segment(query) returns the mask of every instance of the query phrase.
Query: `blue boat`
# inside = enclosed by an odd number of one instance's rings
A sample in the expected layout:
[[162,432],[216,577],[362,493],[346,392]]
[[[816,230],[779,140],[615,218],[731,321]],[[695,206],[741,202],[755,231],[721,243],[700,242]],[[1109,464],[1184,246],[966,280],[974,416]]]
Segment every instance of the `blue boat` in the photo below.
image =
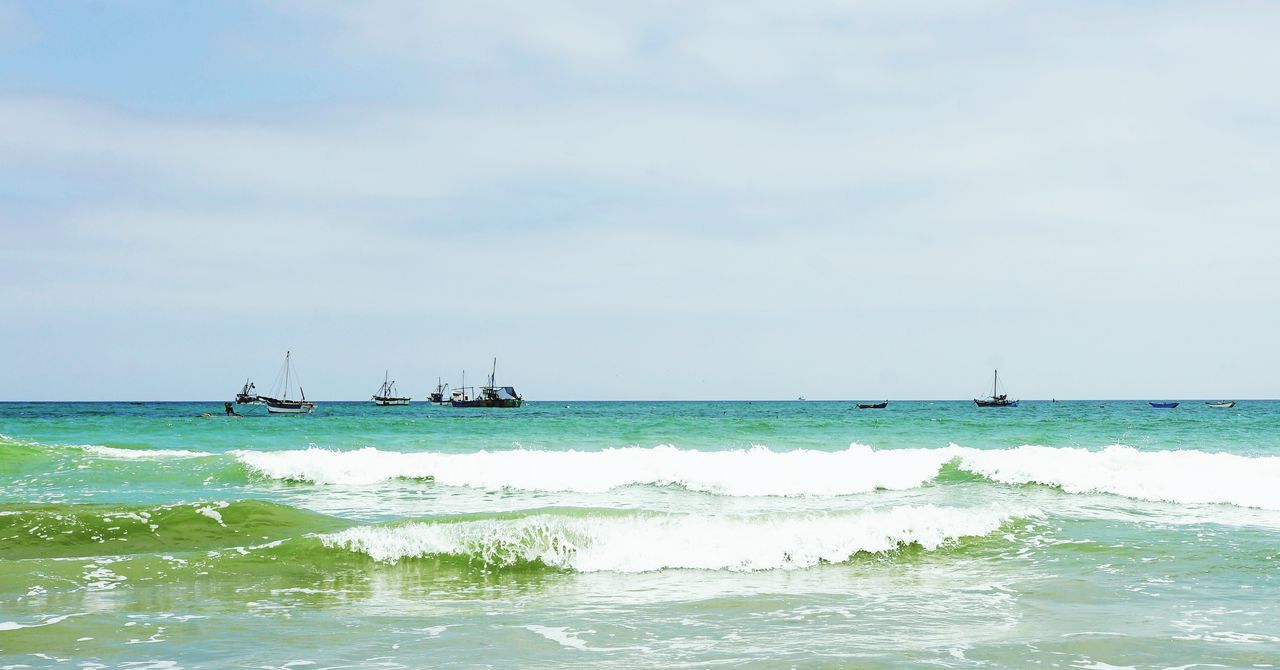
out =
[[1160,403],[1154,402],[1149,402],[1149,404],[1152,408],[1165,409],[1170,409],[1178,407],[1179,403],[1177,402],[1164,402]]

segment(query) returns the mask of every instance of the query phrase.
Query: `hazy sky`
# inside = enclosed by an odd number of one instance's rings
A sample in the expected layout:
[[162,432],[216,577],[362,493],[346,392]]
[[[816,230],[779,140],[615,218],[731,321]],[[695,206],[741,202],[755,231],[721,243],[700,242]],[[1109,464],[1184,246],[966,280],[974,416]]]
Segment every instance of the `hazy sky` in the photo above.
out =
[[477,379],[497,355],[500,379],[532,398],[964,398],[980,393],[998,364],[1014,397],[1280,397],[1280,4],[1272,2],[331,2],[0,2],[0,399],[228,399],[247,375],[268,385],[288,348],[313,400],[367,398],[389,367],[403,390],[422,397],[439,377]]

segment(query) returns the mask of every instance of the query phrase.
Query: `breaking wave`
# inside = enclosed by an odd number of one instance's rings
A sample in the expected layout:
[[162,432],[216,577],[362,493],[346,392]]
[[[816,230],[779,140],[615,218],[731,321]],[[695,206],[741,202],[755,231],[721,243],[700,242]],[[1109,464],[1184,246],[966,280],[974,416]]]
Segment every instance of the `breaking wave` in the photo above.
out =
[[187,450],[147,449],[135,449],[119,448],[96,445],[83,445],[78,448],[93,457],[129,460],[158,460],[181,459],[215,456],[211,453]]
[[917,488],[933,482],[946,471],[958,471],[1009,485],[1037,484],[1057,487],[1068,493],[1104,493],[1157,502],[1224,504],[1280,511],[1280,457],[1251,457],[1194,450],[1144,451],[1117,444],[1100,450],[1032,446],[987,451],[954,445],[933,449],[877,449],[857,444],[836,452],[812,450],[774,451],[761,446],[740,450],[716,451],[683,450],[671,446],[618,448],[592,452],[514,450],[457,454],[383,451],[370,447],[346,452],[316,448],[275,452],[237,451],[232,454],[255,474],[272,479],[323,484],[366,485],[394,479],[430,479],[438,484],[479,488],[590,493],[637,485],[677,486],[695,491],[732,496],[825,496]]
[[940,466],[953,457],[940,450],[876,450],[860,444],[838,452],[803,450],[776,452],[760,446],[745,450],[717,451],[682,450],[666,445],[652,448],[620,448],[591,452],[518,450],[456,454],[429,452],[406,453],[366,448],[344,452],[316,448],[276,452],[235,451],[236,457],[255,472],[273,479],[330,484],[369,484],[396,478],[432,479],[439,484],[494,489],[506,488],[543,491],[602,492],[629,485],[678,486],[697,491],[736,496],[845,495],[883,489],[915,489],[937,475]]
[[802,568],[847,561],[860,554],[885,554],[915,545],[929,551],[967,539],[989,535],[1014,520],[1041,516],[1038,510],[1013,511],[994,508],[951,508],[926,505],[840,514],[734,516],[689,514],[573,515],[541,513],[523,517],[360,526],[319,537],[325,546],[366,555],[379,562],[393,563],[412,558],[452,557],[499,568],[530,564],[582,572],[644,572],[665,569],[693,569],[747,571]]

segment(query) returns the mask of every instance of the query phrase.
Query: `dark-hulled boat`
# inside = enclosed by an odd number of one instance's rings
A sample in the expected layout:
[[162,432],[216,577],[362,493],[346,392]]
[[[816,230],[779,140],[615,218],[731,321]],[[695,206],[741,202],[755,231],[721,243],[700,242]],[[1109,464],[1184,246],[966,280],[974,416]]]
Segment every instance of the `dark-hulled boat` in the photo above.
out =
[[995,370],[993,378],[993,385],[991,394],[988,398],[982,399],[974,399],[974,403],[979,407],[1018,407],[1018,400],[1010,399],[1006,393],[999,393],[998,370]]
[[514,408],[523,406],[523,398],[510,386],[497,386],[495,382],[496,374],[496,357],[493,363],[493,368],[488,380],[488,385],[480,387],[478,396],[472,398],[468,397],[465,386],[454,390],[450,403],[453,408]]
[[429,394],[429,402],[436,404],[443,404],[447,401],[445,397],[445,392],[448,387],[448,384],[443,384],[439,377],[436,389]]
[[1152,408],[1163,409],[1172,409],[1178,407],[1180,403],[1178,402],[1149,402],[1149,404]]
[[247,379],[241,391],[235,395],[235,404],[258,404],[261,402],[258,396],[254,383]]
[[868,404],[860,403],[856,405],[860,409],[883,409],[887,407],[889,401],[884,401],[879,403],[866,403]]

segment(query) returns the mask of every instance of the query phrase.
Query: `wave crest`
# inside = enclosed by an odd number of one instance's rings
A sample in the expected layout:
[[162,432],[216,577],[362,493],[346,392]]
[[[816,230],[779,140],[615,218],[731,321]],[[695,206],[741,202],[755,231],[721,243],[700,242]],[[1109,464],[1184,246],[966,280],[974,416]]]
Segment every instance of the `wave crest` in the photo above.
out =
[[543,513],[525,517],[357,527],[319,537],[326,546],[359,553],[381,562],[393,563],[412,558],[455,556],[490,567],[508,567],[528,563],[581,572],[643,572],[664,569],[695,569],[745,571],[802,568],[846,561],[860,553],[888,553],[913,544],[929,551],[964,538],[986,536],[1013,519],[1041,516],[1038,510],[1013,511],[994,508],[948,508],[925,505],[852,513],[812,515],[719,516],[660,514],[563,516]]
[[679,486],[696,491],[736,496],[845,495],[884,489],[916,488],[936,476],[941,465],[955,456],[943,450],[877,450],[856,443],[844,451],[832,452],[811,450],[775,451],[759,446],[744,450],[708,451],[681,450],[671,446],[615,448],[592,452],[515,450],[458,454],[430,452],[407,453],[383,451],[370,447],[352,451],[336,451],[317,448],[277,452],[237,451],[236,457],[256,473],[275,479],[331,484],[369,484],[396,478],[430,478],[440,484],[481,488],[594,493],[631,485]]
[[274,452],[236,451],[233,456],[255,473],[272,479],[327,484],[364,485],[400,478],[434,480],[437,484],[488,489],[596,493],[633,485],[678,486],[694,491],[731,496],[829,496],[917,488],[937,479],[944,465],[1002,484],[1048,484],[1069,493],[1104,493],[1157,502],[1234,505],[1280,511],[1280,457],[1253,457],[1195,450],[1143,451],[1117,444],[1098,450],[1026,445],[1010,449],[986,450],[951,445],[945,448],[877,450],[855,443],[845,450],[832,452],[813,450],[773,451],[765,447],[720,451],[681,450],[671,446],[618,448],[592,452],[514,450],[457,454],[384,451],[371,447],[345,452],[318,448]]

